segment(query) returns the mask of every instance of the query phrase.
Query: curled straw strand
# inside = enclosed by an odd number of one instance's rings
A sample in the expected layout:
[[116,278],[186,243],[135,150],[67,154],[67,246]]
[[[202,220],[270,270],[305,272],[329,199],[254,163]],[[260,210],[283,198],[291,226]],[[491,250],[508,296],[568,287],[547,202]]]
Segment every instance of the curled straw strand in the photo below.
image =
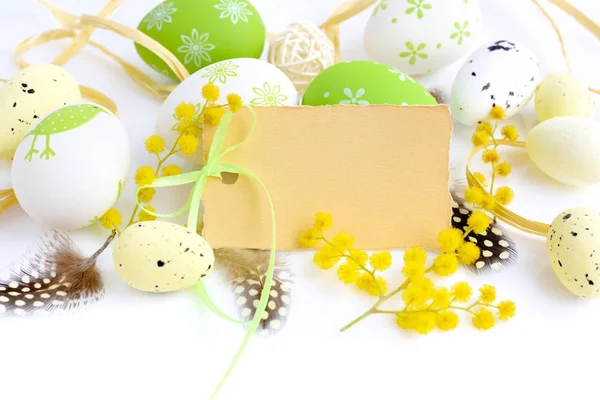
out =
[[[564,0],[546,0],[561,9],[564,12],[574,18],[577,23],[592,34],[598,39],[600,39],[600,26],[593,21],[582,12],[566,1]],[[557,36],[566,65],[569,71],[573,71],[567,52],[565,43],[561,32],[557,24],[545,9],[539,2],[539,0],[531,0],[534,4],[551,24]],[[600,89],[589,88],[590,91],[596,94],[600,94]]]
[[4,212],[4,211],[12,206],[17,204],[17,200],[15,196],[14,192],[11,188],[7,190],[0,190],[0,214]]
[[[123,4],[124,0],[110,0],[96,16],[87,15],[77,16],[67,12],[55,6],[47,0],[38,0],[43,6],[47,8],[64,28],[45,32],[39,35],[25,39],[17,46],[14,57],[17,64],[21,69],[29,65],[23,56],[28,51],[35,47],[57,40],[70,38],[72,40],[68,47],[53,61],[54,64],[63,65],[72,58],[87,44],[91,45],[118,63],[135,83],[156,97],[163,99],[167,97],[176,86],[157,83],[152,78],[105,47],[90,39],[91,35],[95,29],[101,29],[109,31],[141,44],[156,54],[167,63],[181,81],[189,76],[189,72],[178,59],[163,46],[151,38],[137,30],[112,20],[107,17],[115,11]],[[81,92],[91,93],[89,89]]]

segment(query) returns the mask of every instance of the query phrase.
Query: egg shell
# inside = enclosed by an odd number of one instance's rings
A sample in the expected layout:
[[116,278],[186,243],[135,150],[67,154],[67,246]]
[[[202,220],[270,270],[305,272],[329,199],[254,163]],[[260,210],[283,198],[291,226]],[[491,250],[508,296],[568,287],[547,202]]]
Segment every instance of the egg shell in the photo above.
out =
[[302,101],[304,105],[315,106],[342,104],[363,106],[373,104],[420,105],[433,105],[437,104],[436,100],[425,88],[412,78],[404,73],[387,65],[369,61],[349,61],[336,64],[323,71],[311,82],[304,95]]
[[578,296],[589,298],[595,298],[600,297],[600,213],[593,209],[580,207],[568,210],[557,216],[550,226],[547,236],[547,248],[552,267],[558,279],[569,291]]
[[458,72],[452,87],[450,98],[450,107],[455,120],[467,126],[474,126],[479,122],[488,118],[491,109],[496,105],[505,109],[506,118],[513,116],[529,102],[541,80],[541,75],[537,60],[531,51],[522,44],[509,40],[499,40],[481,47],[472,54]]
[[105,108],[89,103],[83,103],[62,107],[50,113],[33,126],[17,149],[11,173],[15,194],[21,206],[30,217],[45,227],[67,231],[76,229],[89,225],[103,215],[117,200],[128,173],[130,161],[129,144],[127,133],[117,117]]
[[472,51],[480,32],[481,11],[477,0],[466,1],[458,0],[383,0],[378,3],[367,23],[364,38],[364,46],[369,58],[375,61],[390,65],[414,76],[426,74],[446,66]]
[[585,116],[590,117],[594,115],[595,109],[595,105],[593,97],[586,84],[573,74],[569,72],[563,71],[550,74],[546,76],[538,87],[535,94],[535,111],[540,122],[549,119],[560,116]]
[[52,110],[60,106],[80,101],[81,97],[79,86],[76,81],[64,68],[49,64],[41,64],[27,67],[19,72],[0,89],[0,158],[11,160],[20,142],[25,134],[35,122]]
[[[173,129],[178,122],[173,116],[178,105],[183,102],[195,104],[203,104],[205,100],[202,96],[202,87],[208,83],[213,83],[219,87],[220,93],[219,104],[227,104],[227,94],[235,93],[241,96],[243,103],[259,106],[288,106],[297,105],[299,101],[298,93],[293,83],[281,70],[269,63],[261,60],[246,58],[229,60],[211,65],[195,73],[176,87],[163,104],[159,112],[155,132],[164,137],[168,147],[173,145],[178,135],[177,131]],[[193,155],[184,157],[198,164],[203,164],[203,153],[200,145],[198,151]]]
[[600,122],[588,117],[566,116],[547,120],[534,127],[527,135],[526,144],[529,157],[538,168],[551,177],[565,184],[582,187],[600,183]]
[[212,268],[215,260],[213,251],[209,244],[199,235],[182,226],[162,221],[153,221],[135,223],[126,229],[119,237],[114,249],[113,258],[118,275],[130,286],[140,291],[153,292],[170,292],[179,290],[192,286],[205,277]]
[[[161,3],[148,13],[139,24],[138,30],[160,43],[179,59],[191,74],[204,67],[220,61],[236,58],[259,58],[263,52],[266,36],[266,28],[257,10],[246,0],[168,0]],[[161,58],[136,42],[136,50],[144,62],[160,73],[173,79],[178,79],[174,73]]]

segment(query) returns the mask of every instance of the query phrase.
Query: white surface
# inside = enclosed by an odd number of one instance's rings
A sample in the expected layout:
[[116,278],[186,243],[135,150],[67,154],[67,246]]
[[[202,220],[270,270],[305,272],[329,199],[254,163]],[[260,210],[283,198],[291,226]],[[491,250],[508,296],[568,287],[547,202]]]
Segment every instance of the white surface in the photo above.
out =
[[[521,254],[520,264],[503,273],[478,276],[462,271],[444,283],[467,279],[476,287],[485,282],[496,284],[500,297],[517,301],[518,317],[487,332],[475,331],[466,315],[457,331],[419,336],[398,331],[392,318],[373,316],[341,335],[337,330],[371,305],[373,300],[338,282],[333,271],[322,271],[311,265],[308,253],[293,255],[293,268],[297,278],[288,326],[282,334],[268,340],[253,339],[219,398],[232,400],[424,398],[470,399],[523,398],[597,398],[596,388],[600,325],[600,303],[580,300],[569,295],[554,277],[542,240],[515,233]],[[109,251],[99,259],[107,290],[105,299],[88,311],[69,316],[34,319],[0,319],[0,381],[3,399],[206,399],[226,368],[243,335],[241,329],[209,313],[189,291],[163,295],[143,294],[130,289],[113,271]],[[143,152],[143,139],[152,134],[160,104],[132,84],[118,66],[95,51],[87,49],[67,66],[80,83],[100,89],[119,103],[123,122],[131,137],[135,166],[154,161]],[[549,25],[530,2],[522,0],[483,1],[484,39],[516,38],[536,52],[544,73],[564,68],[558,44]],[[598,190],[576,191],[550,181],[532,166],[522,151],[510,155],[517,173],[509,179],[517,194],[514,210],[549,223],[560,211],[573,206],[598,204]],[[11,59],[14,46],[24,38],[58,26],[51,16],[33,0],[1,0],[0,5],[0,76],[9,77],[17,71]],[[319,23],[335,8],[338,0],[254,0],[270,30],[276,32],[292,21],[307,19]],[[556,10],[550,9],[562,28],[576,71],[593,86],[600,87],[596,74],[600,59],[597,41]],[[15,260],[41,232],[17,207],[0,217],[0,251],[3,265]],[[367,12],[342,26],[344,57],[348,59],[363,59],[362,34],[367,17]],[[149,72],[134,52],[133,44],[110,33],[98,32],[93,38]],[[134,27],[156,1],[129,0],[114,18]],[[471,131],[456,127],[452,156],[461,171]],[[94,13],[102,7],[102,0],[62,0],[55,3],[73,12]],[[426,86],[442,87],[448,93],[459,64],[424,80]],[[102,243],[100,229],[90,229],[73,236],[89,252]],[[207,283],[216,300],[232,313],[230,294],[214,276]],[[49,61],[65,43],[39,49],[28,58],[38,62]],[[595,20],[600,20],[600,4],[595,0],[572,1]],[[159,205],[173,208],[183,202],[185,194],[170,192],[168,201],[163,193]],[[128,186],[120,208],[126,213],[131,209],[132,187]],[[530,126],[533,121],[531,109],[515,119]],[[391,284],[399,283],[399,273],[389,272]]]

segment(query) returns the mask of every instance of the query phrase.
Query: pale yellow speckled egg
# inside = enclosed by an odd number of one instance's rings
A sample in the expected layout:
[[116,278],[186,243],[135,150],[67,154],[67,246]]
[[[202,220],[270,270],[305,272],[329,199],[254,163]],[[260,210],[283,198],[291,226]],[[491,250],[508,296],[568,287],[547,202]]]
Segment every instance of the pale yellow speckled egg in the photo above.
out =
[[119,237],[113,253],[114,262],[118,275],[130,286],[141,291],[150,292],[171,292],[191,287],[207,275],[214,265],[215,258],[213,250],[207,242],[199,235],[182,226],[162,221],[152,221],[136,223],[127,228]]
[[595,298],[600,297],[600,212],[593,209],[580,207],[567,210],[559,215],[552,223],[547,234],[547,249],[553,269],[560,282],[571,292],[576,295],[587,298]]
[[535,110],[540,122],[548,119],[560,116],[585,116],[590,117],[594,115],[595,109],[595,105],[593,97],[586,84],[573,74],[569,72],[556,72],[546,76],[536,90],[535,99]]
[[59,107],[81,101],[80,89],[76,81],[64,68],[50,64],[31,65],[21,71],[4,85],[0,90],[0,159],[12,159],[19,144],[28,130],[49,112]]

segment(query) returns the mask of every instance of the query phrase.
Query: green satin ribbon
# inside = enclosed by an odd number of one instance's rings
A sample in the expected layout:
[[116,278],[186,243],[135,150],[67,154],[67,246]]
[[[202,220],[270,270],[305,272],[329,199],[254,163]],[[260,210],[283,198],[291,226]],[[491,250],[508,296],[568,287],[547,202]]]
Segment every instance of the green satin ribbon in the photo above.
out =
[[158,178],[150,185],[139,187],[136,196],[139,200],[139,192],[146,188],[157,188],[178,186],[195,183],[190,196],[185,205],[175,212],[168,214],[160,214],[147,209],[137,200],[138,206],[148,214],[161,218],[173,218],[189,210],[188,217],[188,229],[196,232],[199,211],[204,190],[207,181],[210,177],[222,179],[222,172],[235,173],[248,176],[255,180],[262,188],[266,194],[270,205],[271,221],[271,244],[269,264],[264,285],[256,312],[250,322],[241,321],[228,316],[218,308],[210,298],[202,281],[196,284],[195,289],[199,297],[212,312],[229,321],[241,324],[248,324],[247,332],[235,355],[221,380],[209,399],[214,399],[232,372],[240,358],[247,344],[260,324],[263,314],[266,310],[273,280],[276,250],[276,223],[273,202],[265,185],[254,173],[242,166],[222,161],[224,157],[242,146],[249,140],[256,126],[256,115],[252,107],[245,105],[252,112],[253,123],[249,133],[244,140],[237,144],[229,147],[222,151],[228,127],[233,114],[230,110],[226,111],[215,133],[206,164],[201,170],[174,176]]

